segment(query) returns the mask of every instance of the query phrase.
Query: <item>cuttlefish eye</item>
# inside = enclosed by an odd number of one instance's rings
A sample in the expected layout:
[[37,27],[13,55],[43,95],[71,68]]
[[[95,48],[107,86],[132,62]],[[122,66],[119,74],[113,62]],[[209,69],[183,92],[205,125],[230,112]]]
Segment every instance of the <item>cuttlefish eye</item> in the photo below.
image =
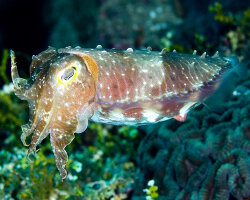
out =
[[76,66],[69,66],[60,73],[59,72],[58,79],[58,83],[63,84],[68,84],[74,81],[78,74],[78,71]]

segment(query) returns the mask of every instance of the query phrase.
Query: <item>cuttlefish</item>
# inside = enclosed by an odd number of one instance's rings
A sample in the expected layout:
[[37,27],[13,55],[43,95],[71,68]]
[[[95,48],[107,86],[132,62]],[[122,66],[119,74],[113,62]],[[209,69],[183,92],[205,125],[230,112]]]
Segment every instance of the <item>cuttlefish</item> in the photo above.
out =
[[[184,121],[189,110],[204,101],[219,85],[222,75],[232,67],[233,63],[230,59],[219,56],[218,51],[211,57],[203,53],[200,57],[195,51],[192,55],[173,52],[166,52],[163,48],[161,52],[146,50],[136,51],[130,48],[124,51],[120,50],[107,50],[98,45],[96,49],[73,48],[69,47],[61,49],[50,48],[33,57],[30,67],[30,78],[27,80],[19,77],[14,52],[11,50],[12,77],[15,93],[20,99],[29,101],[30,119],[28,124],[22,126],[21,140],[25,146],[29,146],[28,155],[37,151],[37,145],[49,135],[52,148],[55,156],[56,164],[62,179],[66,177],[67,173],[65,168],[68,158],[65,147],[71,143],[74,138],[74,133],[80,133],[86,130],[89,120],[116,125],[131,125],[152,124],[174,118],[180,121]],[[26,138],[33,133],[30,145],[26,144]]]

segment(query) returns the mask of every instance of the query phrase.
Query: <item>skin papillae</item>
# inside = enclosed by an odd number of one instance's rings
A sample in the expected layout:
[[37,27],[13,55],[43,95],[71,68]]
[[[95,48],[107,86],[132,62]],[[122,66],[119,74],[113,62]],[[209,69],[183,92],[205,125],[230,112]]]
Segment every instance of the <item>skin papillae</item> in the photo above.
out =
[[[135,51],[129,48],[125,51],[119,50],[105,50],[99,46],[95,49],[70,48],[58,49],[50,48],[33,57],[30,67],[30,78],[27,80],[19,77],[14,52],[11,50],[12,76],[16,96],[23,100],[29,101],[30,119],[28,124],[22,126],[21,140],[25,146],[29,146],[28,155],[35,152],[38,144],[49,135],[57,166],[63,180],[67,173],[65,168],[68,158],[65,148],[74,138],[74,133],[80,133],[85,131],[88,125],[88,120],[116,125],[134,125],[149,124],[173,118],[183,122],[188,111],[195,106],[204,101],[219,85],[222,75],[232,67],[230,59],[220,57],[217,52],[212,58],[205,53],[200,56],[195,53],[191,55],[165,51],[157,52],[147,50],[143,51]],[[27,137],[32,134],[32,139],[29,145],[25,142]]]

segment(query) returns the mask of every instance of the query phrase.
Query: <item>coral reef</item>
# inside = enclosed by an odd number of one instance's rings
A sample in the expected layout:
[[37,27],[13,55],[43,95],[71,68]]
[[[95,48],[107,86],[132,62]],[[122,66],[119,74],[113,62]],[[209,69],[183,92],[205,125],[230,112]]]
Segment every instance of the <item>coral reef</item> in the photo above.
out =
[[[159,194],[166,196],[165,199],[229,199],[231,196],[237,199],[250,198],[250,113],[249,96],[250,88],[250,69],[247,69],[247,76],[240,82],[231,95],[231,98],[227,102],[223,113],[217,113],[209,111],[206,107],[199,108],[189,114],[186,123],[180,124],[179,122],[171,121],[153,126],[147,130],[148,134],[140,145],[138,162],[140,167],[141,172],[139,180],[137,185],[141,185],[136,192],[140,193],[147,180],[154,179],[159,187]],[[249,64],[245,66],[249,68]],[[219,99],[215,94],[215,98]]]

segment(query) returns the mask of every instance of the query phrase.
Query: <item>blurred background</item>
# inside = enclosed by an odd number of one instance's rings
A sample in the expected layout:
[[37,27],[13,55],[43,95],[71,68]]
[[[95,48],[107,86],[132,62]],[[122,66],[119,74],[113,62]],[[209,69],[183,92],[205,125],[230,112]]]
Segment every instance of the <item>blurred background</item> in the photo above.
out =
[[[146,0],[35,0],[0,0],[0,166],[0,199],[110,199],[114,200],[129,199],[250,199],[250,193],[250,92],[249,50],[250,42],[250,2],[233,0],[156,0],[152,1]],[[84,48],[93,48],[100,44],[105,48],[125,49],[129,47],[144,50],[150,45],[154,51],[165,48],[169,51],[177,50],[177,52],[191,53],[196,49],[200,55],[205,51],[211,56],[218,50],[222,56],[237,56],[240,62],[234,73],[229,75],[220,89],[207,102],[208,108],[201,106],[190,112],[186,122],[180,123],[173,120],[146,127],[115,127],[108,125],[90,123],[88,130],[83,134],[79,134],[67,150],[69,155],[68,176],[65,181],[61,182],[48,139],[42,143],[34,161],[30,164],[26,159],[26,150],[20,140],[21,131],[20,126],[29,121],[27,102],[21,101],[14,95],[10,75],[9,49],[15,50],[20,75],[25,78],[29,77],[29,67],[32,55],[36,55],[50,46],[58,48],[69,46],[80,46]]]

